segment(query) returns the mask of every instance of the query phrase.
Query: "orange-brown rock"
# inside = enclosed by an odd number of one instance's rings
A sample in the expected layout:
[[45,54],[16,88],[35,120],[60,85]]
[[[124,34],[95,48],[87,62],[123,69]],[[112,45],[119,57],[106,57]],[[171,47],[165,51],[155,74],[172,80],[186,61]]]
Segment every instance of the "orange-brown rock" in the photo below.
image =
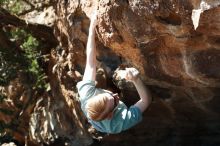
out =
[[[117,67],[122,64],[138,68],[141,73],[141,77],[150,88],[154,95],[155,99],[148,111],[144,115],[144,120],[137,126],[131,130],[115,136],[106,136],[100,145],[170,145],[200,145],[219,144],[218,136],[220,136],[219,113],[220,111],[218,107],[219,100],[220,74],[220,67],[219,63],[220,59],[220,2],[216,0],[211,1],[207,0],[159,0],[155,1],[151,0],[120,0],[92,1],[83,0],[78,2],[68,1],[59,1],[55,11],[59,18],[55,23],[55,32],[64,49],[66,54],[72,53],[75,55],[74,59],[74,69],[83,74],[85,63],[85,48],[87,39],[89,23],[89,18],[96,7],[98,10],[98,25],[96,29],[98,49],[97,59],[106,71],[106,76],[110,78]],[[125,101],[129,104],[134,102],[131,96],[137,96],[133,87],[122,83],[117,87],[121,89]],[[192,16],[192,12],[202,12],[197,14]],[[215,136],[211,138],[210,133]]]
[[[219,106],[220,101],[220,0],[93,0],[83,0],[79,1],[69,0],[57,0],[40,18],[44,16],[50,21],[39,21],[29,18],[33,15],[28,15],[28,19],[35,23],[45,23],[52,28],[60,46],[51,49],[48,60],[47,73],[50,89],[39,94],[29,87],[23,79],[19,76],[6,87],[0,89],[8,97],[0,103],[0,128],[6,127],[6,132],[11,133],[16,144],[35,146],[44,145],[58,146],[63,145],[83,146],[91,144],[92,138],[96,139],[92,145],[101,146],[162,145],[191,145],[195,146],[208,145],[220,145],[220,110]],[[122,99],[128,106],[137,101],[138,95],[132,84],[115,78],[114,72],[118,67],[135,66],[140,72],[140,76],[152,92],[154,100],[149,108],[143,115],[143,121],[132,129],[115,135],[103,135],[91,128],[81,111],[76,88],[76,83],[81,80],[84,71],[86,56],[86,45],[91,14],[96,7],[98,11],[98,24],[96,28],[97,58],[98,63],[97,72],[97,86],[118,92]],[[43,4],[43,0],[38,1]],[[1,109],[10,109],[6,111]]]

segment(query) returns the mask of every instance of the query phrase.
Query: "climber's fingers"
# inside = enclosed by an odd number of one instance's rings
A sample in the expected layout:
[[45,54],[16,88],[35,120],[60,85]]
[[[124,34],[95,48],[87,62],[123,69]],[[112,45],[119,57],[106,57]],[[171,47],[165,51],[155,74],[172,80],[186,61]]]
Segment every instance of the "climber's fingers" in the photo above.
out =
[[126,80],[135,81],[133,80],[137,79],[138,75],[139,75],[139,71],[137,69],[133,68],[126,68],[126,73],[125,78]]
[[132,81],[133,77],[132,72],[130,70],[126,70],[125,79],[131,81]]

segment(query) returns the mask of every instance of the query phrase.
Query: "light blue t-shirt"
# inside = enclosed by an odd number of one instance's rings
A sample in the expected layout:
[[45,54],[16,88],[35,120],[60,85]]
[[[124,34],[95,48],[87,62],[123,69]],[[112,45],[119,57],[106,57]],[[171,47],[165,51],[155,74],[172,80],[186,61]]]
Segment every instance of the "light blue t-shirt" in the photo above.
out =
[[124,103],[120,101],[118,105],[117,104],[117,108],[114,112],[113,118],[100,121],[94,121],[88,118],[86,109],[85,107],[87,103],[87,100],[93,97],[98,94],[106,92],[105,90],[98,88],[95,87],[95,82],[93,81],[88,81],[90,80],[86,81],[81,81],[77,83],[77,86],[78,92],[80,96],[81,108],[88,120],[95,129],[101,132],[114,134],[115,133],[119,133],[132,127],[138,123],[142,120],[142,114],[139,108],[135,106],[131,106],[129,109]]

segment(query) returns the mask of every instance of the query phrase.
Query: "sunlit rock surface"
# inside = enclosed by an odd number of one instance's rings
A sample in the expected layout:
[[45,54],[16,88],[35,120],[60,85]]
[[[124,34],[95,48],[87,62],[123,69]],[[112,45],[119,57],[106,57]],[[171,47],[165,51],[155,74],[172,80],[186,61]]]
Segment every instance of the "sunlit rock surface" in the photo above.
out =
[[[88,32],[89,22],[89,18],[96,7],[98,10],[98,25],[96,30],[98,51],[97,58],[100,67],[106,71],[107,83],[107,88],[114,88],[111,78],[118,65],[131,66],[138,68],[145,83],[152,90],[154,97],[154,101],[149,109],[145,112],[144,117],[142,122],[134,128],[118,135],[106,136],[100,145],[110,145],[114,144],[119,145],[199,145],[220,144],[220,130],[219,117],[220,109],[218,105],[220,101],[220,67],[219,63],[220,59],[220,10],[219,1],[197,0],[176,1],[170,0],[146,1],[148,0],[126,0],[88,1],[84,0],[82,1],[59,1],[56,10],[58,17],[55,24],[55,33],[65,51],[66,56],[72,52],[73,64],[71,70],[76,71],[83,75],[85,63],[85,50]],[[115,91],[121,92],[123,99],[128,105],[134,103],[137,95],[132,85],[123,83],[123,81],[115,81],[117,87]],[[193,10],[201,9],[200,3],[206,3],[209,7],[203,9],[200,18],[197,22],[197,30],[194,29],[192,14]]]
[[[1,92],[8,97],[0,103],[1,109],[10,109],[0,112],[0,120],[12,126],[8,130],[18,144],[34,146],[43,145],[61,146],[59,145],[82,146],[92,144],[92,137],[95,146],[101,145],[106,146],[157,145],[191,145],[195,146],[208,145],[220,145],[220,52],[220,0],[98,0],[83,0],[79,1],[67,0],[59,0],[53,4],[53,9],[50,7],[37,16],[29,14],[26,19],[30,19],[34,23],[40,23],[53,27],[56,38],[59,42],[59,46],[50,50],[47,73],[50,83],[50,90],[40,95],[34,93],[26,83],[27,78],[19,76],[6,87],[0,87]],[[143,121],[132,129],[116,135],[104,135],[94,131],[87,122],[80,109],[76,88],[76,83],[81,80],[84,71],[86,46],[90,17],[96,7],[98,11],[98,25],[96,29],[97,57],[98,64],[97,71],[97,86],[117,92],[125,103],[129,106],[137,101],[138,95],[132,84],[116,78],[114,70],[123,69],[128,66],[136,67],[140,71],[140,75],[144,82],[150,89],[153,95],[153,102],[143,116]],[[42,0],[35,0],[33,4],[42,3]],[[47,19],[49,15],[51,19]]]

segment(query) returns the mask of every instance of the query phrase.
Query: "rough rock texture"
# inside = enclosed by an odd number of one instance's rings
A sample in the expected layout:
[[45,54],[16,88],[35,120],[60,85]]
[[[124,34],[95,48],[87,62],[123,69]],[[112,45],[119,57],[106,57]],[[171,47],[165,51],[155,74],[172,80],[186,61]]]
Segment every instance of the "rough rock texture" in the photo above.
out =
[[[92,140],[91,136],[87,132],[86,122],[80,110],[78,101],[76,98],[75,82],[71,77],[66,80],[69,82],[62,83],[61,77],[66,78],[61,72],[65,72],[66,61],[62,59],[63,56],[59,54],[60,47],[56,49],[51,47],[57,46],[57,41],[52,32],[52,28],[45,26],[44,25],[52,26],[51,25],[54,21],[54,9],[50,6],[54,3],[42,3],[43,1],[36,0],[29,3],[37,3],[36,6],[31,6],[39,11],[43,9],[38,8],[38,3],[41,7],[45,7],[44,12],[35,14],[36,12],[26,15],[26,20],[21,20],[17,17],[8,13],[5,9],[0,7],[0,17],[1,21],[0,28],[1,26],[0,37],[1,51],[5,49],[10,51],[11,54],[18,53],[12,49],[19,50],[21,48],[15,48],[14,42],[8,39],[6,34],[2,25],[7,27],[9,25],[13,27],[17,27],[26,29],[32,33],[32,35],[38,39],[42,46],[41,52],[44,57],[48,56],[48,61],[42,62],[41,63],[50,83],[50,89],[43,91],[35,88],[31,82],[32,78],[23,72],[24,73],[16,72],[17,78],[10,81],[10,83],[4,87],[0,86],[0,145],[4,143],[8,143],[11,141],[18,145],[38,146],[39,145],[70,145],[79,146],[91,144]],[[62,85],[68,83],[70,91],[66,91],[66,87]],[[28,24],[32,22],[37,24]],[[12,58],[9,54],[8,58]],[[47,22],[42,20],[47,19]],[[35,19],[31,17],[36,16]],[[51,53],[47,53],[51,50]],[[7,75],[7,72],[3,73]],[[22,55],[21,53],[17,55]]]
[[[141,77],[150,88],[154,95],[154,101],[150,108],[144,115],[144,119],[141,124],[130,130],[117,135],[110,136],[106,136],[100,144],[101,145],[188,145],[207,145],[212,144],[216,145],[220,144],[219,104],[220,70],[219,62],[220,58],[220,10],[219,1],[197,0],[115,0],[96,1],[94,0],[68,1],[63,1],[59,0],[56,9],[56,14],[59,16],[55,23],[55,34],[60,42],[64,50],[63,54],[64,58],[72,58],[72,64],[68,66],[67,70],[77,82],[79,75],[83,73],[85,62],[85,48],[87,39],[89,23],[89,18],[94,8],[98,6],[98,15],[97,38],[98,50],[97,59],[100,63],[100,67],[104,68],[107,75],[100,78],[106,80],[107,84],[101,85],[107,88],[112,88],[112,84],[108,82],[118,65],[133,66],[137,67],[141,73]],[[122,81],[116,82],[117,88],[122,90],[121,94],[129,105],[136,100],[132,96],[138,96],[132,86],[126,86]],[[200,8],[202,2],[206,4],[206,9],[201,13],[197,29],[195,31],[191,12]]]
[[[112,146],[147,145],[153,146],[164,145],[191,145],[195,146],[220,145],[220,110],[219,106],[220,100],[220,6],[219,0],[98,0],[83,0],[79,1],[67,0],[56,0],[46,11],[38,15],[35,20],[31,19],[32,14],[26,16],[31,22],[42,23],[52,27],[59,43],[58,47],[51,49],[47,72],[51,89],[40,95],[34,93],[26,83],[26,78],[20,75],[6,87],[0,89],[7,97],[0,105],[0,109],[11,109],[6,111],[0,110],[0,121],[9,125],[8,132],[12,133],[13,138],[22,145],[45,145],[58,146],[62,145],[79,146],[92,144],[92,138],[96,139],[92,145]],[[143,120],[140,124],[129,130],[116,135],[103,135],[93,130],[87,122],[80,109],[76,88],[76,83],[81,80],[85,65],[85,55],[89,24],[89,18],[95,8],[98,8],[98,25],[96,29],[97,55],[98,66],[97,77],[97,86],[118,92],[123,100],[128,106],[138,100],[137,93],[132,84],[116,78],[114,72],[118,67],[133,66],[139,69],[141,77],[153,94],[154,100],[150,107],[143,115]],[[43,17],[52,17],[44,21]],[[40,3],[43,1],[35,0]]]
[[[11,81],[8,86],[4,88],[2,86],[1,89],[1,93],[5,93],[3,94],[8,97],[1,101],[0,106],[0,110],[1,110],[0,114],[1,128],[6,127],[7,134],[11,135],[17,142],[24,144],[25,138],[27,135],[28,124],[29,120],[28,120],[32,111],[33,106],[34,106],[33,102],[30,101],[31,98],[34,102],[34,98],[35,99],[31,89],[30,88],[27,83],[27,79],[24,75],[20,74],[19,74],[17,78]],[[0,136],[3,138],[4,134]],[[0,141],[1,143],[4,141]],[[29,143],[32,144],[32,142]]]

